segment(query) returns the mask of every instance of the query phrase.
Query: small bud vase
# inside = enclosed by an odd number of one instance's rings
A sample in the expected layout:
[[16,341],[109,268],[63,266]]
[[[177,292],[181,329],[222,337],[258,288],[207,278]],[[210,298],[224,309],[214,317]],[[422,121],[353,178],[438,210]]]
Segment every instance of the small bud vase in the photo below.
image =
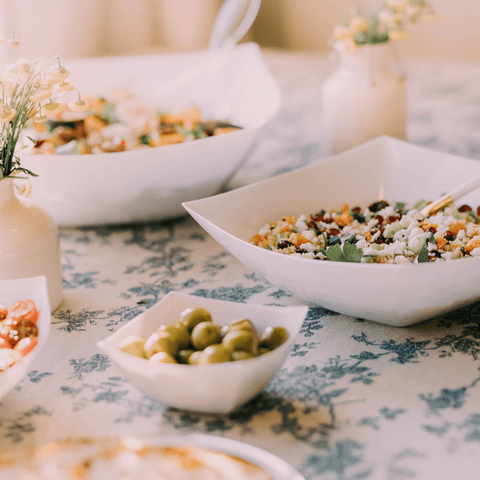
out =
[[16,195],[13,178],[5,178],[0,181],[0,279],[4,280],[46,275],[51,307],[52,311],[59,307],[63,299],[60,247],[58,228],[54,220],[49,214],[26,198]]
[[404,75],[396,74],[389,69],[389,60],[393,59],[393,47],[388,43],[360,46],[352,56],[340,52],[341,62],[340,68],[326,79],[322,86],[322,109],[326,156],[333,155],[354,147],[381,135],[387,135],[401,139],[406,139],[406,100]]

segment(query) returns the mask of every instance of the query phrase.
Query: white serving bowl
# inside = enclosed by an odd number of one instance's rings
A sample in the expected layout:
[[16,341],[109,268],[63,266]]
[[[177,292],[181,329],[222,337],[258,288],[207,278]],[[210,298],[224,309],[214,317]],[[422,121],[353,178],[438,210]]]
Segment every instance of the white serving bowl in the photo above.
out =
[[[169,406],[181,409],[215,413],[228,413],[241,406],[264,389],[272,379],[289,354],[307,313],[308,307],[281,307],[263,306],[230,302],[203,298],[176,292],[170,292],[161,301],[145,312],[135,318],[98,344],[122,372],[130,382],[147,395]],[[163,324],[178,324],[181,311],[190,307],[202,307],[208,309],[212,315],[214,324],[225,325],[236,319],[249,318],[260,333],[268,326],[281,326],[287,329],[290,335],[288,340],[278,348],[264,355],[248,360],[201,366],[168,364],[150,365],[147,360],[123,352],[118,348],[122,340],[130,335],[139,336],[145,339],[153,333]]]
[[132,223],[163,220],[185,214],[181,202],[216,194],[241,165],[259,131],[279,110],[281,99],[279,86],[266,66],[258,46],[254,43],[241,45],[230,50],[192,52],[179,54],[79,59],[63,61],[71,70],[70,79],[81,93],[106,97],[119,87],[127,87],[139,101],[147,101],[164,111],[174,111],[194,105],[200,108],[204,119],[227,120],[243,129],[226,134],[168,146],[123,152],[86,155],[43,155],[21,154],[22,165],[39,175],[31,180],[32,190],[30,198],[49,212],[60,226]]
[[[272,284],[310,303],[342,313],[394,326],[407,326],[480,299],[480,258],[460,259],[446,262],[400,265],[367,264],[317,261],[280,254],[250,244],[248,240],[268,222],[280,219],[287,215],[313,214],[321,210],[338,209],[345,203],[364,207],[381,198],[394,205],[397,201],[413,204],[422,199],[433,200],[474,176],[480,175],[480,162],[444,153],[437,152],[388,137],[383,136],[353,149],[303,168],[217,196],[185,203],[185,208],[208,233],[243,263]],[[475,208],[480,204],[480,189],[457,201],[458,206],[465,202]]]
[[9,280],[0,280],[0,303],[8,309],[16,301],[29,299],[33,300],[40,314],[37,324],[39,331],[38,335],[39,341],[38,345],[28,354],[6,371],[0,373],[0,398],[15,387],[22,379],[26,374],[34,357],[38,354],[40,350],[46,343],[49,335],[51,324],[51,312],[46,277],[44,276],[39,276],[35,277]]

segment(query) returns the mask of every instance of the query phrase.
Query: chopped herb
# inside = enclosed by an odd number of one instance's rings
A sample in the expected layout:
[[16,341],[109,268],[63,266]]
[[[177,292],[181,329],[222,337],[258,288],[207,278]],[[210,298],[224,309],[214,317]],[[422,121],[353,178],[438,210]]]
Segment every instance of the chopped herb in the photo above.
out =
[[348,262],[352,262],[359,263],[362,257],[363,253],[361,249],[357,248],[354,244],[346,243],[343,248],[343,251],[339,243],[327,249],[326,254],[328,258],[332,261]]
[[428,250],[425,244],[424,246],[417,257],[417,261],[420,263],[427,262],[429,261],[428,256]]

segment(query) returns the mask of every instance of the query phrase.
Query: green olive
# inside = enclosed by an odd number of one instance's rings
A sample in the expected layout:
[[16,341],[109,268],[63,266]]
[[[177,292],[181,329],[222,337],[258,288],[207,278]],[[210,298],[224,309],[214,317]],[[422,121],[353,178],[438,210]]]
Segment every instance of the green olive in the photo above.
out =
[[256,337],[254,333],[248,330],[238,330],[229,332],[223,339],[222,344],[223,346],[231,351],[240,350],[248,351],[254,355],[256,355],[257,351],[257,344]]
[[166,332],[171,334],[177,341],[179,349],[186,349],[190,344],[191,339],[188,331],[185,325],[181,323],[177,325],[172,325],[172,324],[160,326],[156,333]]
[[196,325],[191,334],[191,340],[193,345],[195,349],[199,350],[203,350],[209,346],[214,344],[218,344],[221,340],[221,337],[219,327],[211,322],[202,322]]
[[254,332],[252,333],[256,333],[256,331],[255,327],[252,322],[248,319],[244,319],[233,322],[231,322],[228,326],[228,330],[229,332],[239,330],[248,330]]
[[259,356],[269,352],[272,351],[269,348],[265,347],[259,347],[258,350],[258,354]]
[[179,351],[177,355],[177,358],[181,364],[188,364],[189,362],[189,357],[196,351],[189,349],[183,349]]
[[193,365],[197,365],[200,357],[202,355],[203,351],[194,351],[188,358],[188,364]]
[[283,344],[289,337],[289,333],[285,328],[281,327],[267,327],[261,336],[259,346],[266,347],[273,350]]
[[144,349],[145,341],[142,337],[130,336],[122,340],[120,344],[120,350],[126,353],[142,358],[146,358],[145,350]]
[[233,361],[248,360],[246,359],[254,358],[254,355],[250,352],[242,350],[237,350],[239,351],[235,351],[232,353],[232,357]]
[[185,325],[189,332],[193,332],[192,331],[196,325],[202,322],[212,322],[212,317],[209,311],[203,308],[199,307],[194,308],[188,308],[183,311],[180,316],[180,321]]
[[199,357],[198,361],[198,365],[203,365],[215,363],[219,363],[230,362],[232,359],[231,351],[226,348],[220,344],[216,344],[208,347],[203,351]]
[[178,350],[178,343],[174,336],[169,333],[165,332],[152,334],[145,342],[145,347],[146,357],[149,358],[156,354],[156,353],[163,352],[170,354],[174,358]]
[[173,364],[177,364],[177,361],[169,354],[165,352],[159,352],[150,357],[148,361],[150,364],[169,363]]

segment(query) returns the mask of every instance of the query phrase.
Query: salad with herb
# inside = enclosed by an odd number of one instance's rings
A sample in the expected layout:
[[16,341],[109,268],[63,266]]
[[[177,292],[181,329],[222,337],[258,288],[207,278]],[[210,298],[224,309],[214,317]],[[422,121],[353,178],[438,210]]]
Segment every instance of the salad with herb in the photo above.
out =
[[423,200],[410,208],[405,203],[398,203],[394,206],[381,199],[365,208],[344,206],[339,210],[328,211],[322,210],[313,215],[287,216],[279,220],[268,223],[250,239],[251,244],[279,253],[317,260],[364,263],[403,264],[443,261],[475,256],[480,256],[480,206],[475,212],[468,204],[457,207],[451,205],[425,218],[420,212],[428,203]]

